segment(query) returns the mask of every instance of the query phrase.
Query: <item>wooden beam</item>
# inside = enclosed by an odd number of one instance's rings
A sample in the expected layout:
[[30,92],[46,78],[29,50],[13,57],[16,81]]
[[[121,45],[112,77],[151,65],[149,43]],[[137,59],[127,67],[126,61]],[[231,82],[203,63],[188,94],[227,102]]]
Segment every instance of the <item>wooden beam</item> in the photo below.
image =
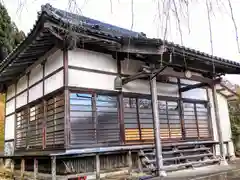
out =
[[[178,90],[181,92],[189,91],[190,90],[203,87],[211,85],[209,83],[201,82],[201,83],[189,85],[181,88]],[[213,80],[211,84],[215,85],[216,84],[220,83],[221,79],[220,77],[219,79],[217,79]]]
[[130,82],[143,77],[149,75],[142,71],[138,73],[127,77],[125,78],[123,78],[122,83],[122,85],[124,85]]
[[165,69],[163,72],[162,71],[160,75],[171,77],[173,77],[187,79],[195,81],[202,82],[206,83],[211,84],[213,80],[209,78],[204,77],[200,75],[192,75],[192,77],[190,78],[186,78],[185,74],[183,73],[185,72],[179,72],[172,70],[174,69],[167,69],[169,68]]
[[227,100],[229,98],[235,97],[233,96],[239,97],[235,94],[231,94],[233,95],[228,95],[226,96]]
[[225,90],[224,88],[222,88],[220,89],[215,90],[219,93]]
[[190,85],[180,88],[179,91],[182,92],[183,92],[198,88],[204,87],[210,85],[207,83],[200,83],[196,84]]

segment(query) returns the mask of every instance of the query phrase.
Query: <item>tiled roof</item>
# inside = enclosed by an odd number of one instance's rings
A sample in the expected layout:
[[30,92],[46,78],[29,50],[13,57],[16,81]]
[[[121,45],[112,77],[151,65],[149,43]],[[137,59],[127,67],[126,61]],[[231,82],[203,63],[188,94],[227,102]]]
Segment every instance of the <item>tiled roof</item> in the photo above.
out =
[[[85,34],[91,37],[99,37],[104,40],[111,40],[111,42],[115,42],[121,45],[128,42],[138,45],[144,45],[143,47],[151,46],[152,47],[157,47],[163,44],[162,39],[154,39],[148,38],[142,33],[136,32],[115,26],[82,16],[64,11],[53,7],[49,4],[42,6],[42,10],[39,14],[38,18],[33,28],[23,41],[0,63],[0,82],[5,83],[11,81],[18,76],[28,67],[52,48],[57,37],[48,30],[50,29],[43,28],[45,22],[52,22],[60,27],[63,27],[70,31],[76,32],[80,34]],[[211,71],[212,61],[219,65],[218,67],[219,73],[240,73],[240,63],[217,57],[176,44],[166,41],[165,42],[166,47],[174,49],[174,51],[183,53],[187,55],[196,57],[196,58],[201,59],[203,67],[208,67],[207,71]],[[200,68],[197,63],[197,60],[193,62],[194,67]],[[104,42],[102,46],[106,45]]]
[[[79,15],[67,12],[53,7],[49,4],[45,4],[47,5],[42,6],[42,12],[45,12],[50,16],[59,21],[66,24],[71,24],[72,28],[79,28],[85,31],[87,31],[91,32],[95,34],[99,34],[111,39],[120,40],[124,38],[129,38],[133,41],[139,42],[147,44],[157,44],[155,45],[163,44],[163,40],[161,39],[149,38],[148,39],[144,33],[135,32],[130,30],[119,27],[86,17]],[[233,61],[208,54],[194,49],[179,45],[169,41],[164,41],[165,45],[172,48],[178,49],[187,53],[187,52],[199,55],[204,57],[213,59],[215,61],[221,61],[225,63],[228,63],[233,65],[240,66],[240,63]]]

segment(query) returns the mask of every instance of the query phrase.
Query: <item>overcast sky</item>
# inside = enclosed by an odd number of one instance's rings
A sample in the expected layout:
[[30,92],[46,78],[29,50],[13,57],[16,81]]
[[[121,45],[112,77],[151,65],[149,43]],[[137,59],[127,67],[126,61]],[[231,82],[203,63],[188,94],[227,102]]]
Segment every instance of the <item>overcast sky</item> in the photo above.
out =
[[[125,28],[140,32],[144,32],[149,37],[154,37],[161,38],[163,34],[162,24],[163,20],[163,13],[161,9],[158,5],[158,0],[134,0],[133,10],[132,12],[131,0],[77,0],[77,6],[73,3],[69,10],[68,0],[5,0],[4,3],[8,10],[9,14],[18,27],[26,33],[28,33],[37,19],[37,12],[41,10],[41,5],[48,3],[54,6],[54,7],[79,13],[85,16],[119,26]],[[221,57],[240,62],[240,58],[237,47],[235,31],[231,18],[230,10],[226,0],[222,0],[218,2],[223,2],[227,4],[215,4],[212,11],[211,18],[213,45],[213,54]],[[211,46],[209,32],[208,16],[205,0],[197,1],[189,6],[188,18],[182,16],[180,17],[183,45],[211,54]],[[181,44],[181,40],[177,22],[175,17],[171,14],[167,37],[168,40]],[[239,25],[239,32],[240,30],[240,0],[231,0],[236,24]],[[232,82],[240,84],[240,80],[238,83],[238,76],[227,76]],[[183,12],[186,12],[186,8],[183,8]]]

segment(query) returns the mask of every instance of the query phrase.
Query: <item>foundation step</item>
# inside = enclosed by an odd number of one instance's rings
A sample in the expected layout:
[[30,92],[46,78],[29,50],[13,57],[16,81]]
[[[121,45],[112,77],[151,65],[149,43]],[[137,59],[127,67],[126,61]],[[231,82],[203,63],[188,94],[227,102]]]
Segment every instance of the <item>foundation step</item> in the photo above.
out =
[[[163,149],[162,152],[164,169],[168,171],[176,170],[184,168],[188,168],[196,166],[202,166],[217,163],[219,162],[219,159],[215,157],[213,153],[212,152],[212,147],[206,146],[203,144],[197,144],[199,145],[180,146],[170,147],[173,149]],[[142,163],[142,165],[150,171],[155,173],[156,168],[156,164],[155,149],[146,149],[144,150],[140,150],[139,155],[139,157]]]

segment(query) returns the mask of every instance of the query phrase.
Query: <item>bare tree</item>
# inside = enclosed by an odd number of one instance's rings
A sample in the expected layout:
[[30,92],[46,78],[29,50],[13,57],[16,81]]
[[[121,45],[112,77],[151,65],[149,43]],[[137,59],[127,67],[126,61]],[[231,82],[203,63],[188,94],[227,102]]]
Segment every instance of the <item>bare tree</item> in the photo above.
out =
[[[183,24],[187,22],[188,33],[192,32],[191,31],[190,20],[190,15],[189,8],[198,3],[203,3],[205,2],[205,6],[207,10],[207,18],[208,26],[205,27],[209,30],[209,41],[211,45],[211,50],[209,51],[213,54],[214,48],[213,50],[212,25],[212,18],[214,15],[216,10],[222,12],[227,11],[231,18],[232,23],[235,30],[235,37],[238,50],[240,52],[237,23],[234,14],[234,8],[232,4],[231,0],[203,0],[205,1],[198,0],[153,0],[149,2],[155,3],[157,10],[157,19],[159,24],[161,24],[161,28],[159,28],[160,32],[160,37],[164,42],[168,39],[167,37],[173,23],[174,21],[176,24],[178,33],[180,37],[180,41],[181,45],[184,45],[183,30]],[[94,0],[83,0],[83,3],[81,7],[78,4],[78,0],[66,0],[68,3],[68,9],[82,15],[82,9],[86,6],[88,2]],[[139,1],[129,0],[131,4],[131,29],[133,29],[135,21],[134,20],[135,17],[134,6]],[[34,2],[39,0],[18,0],[19,7],[15,10],[19,13],[21,13],[23,9],[25,4],[30,1],[30,2]],[[109,0],[109,7],[111,12],[114,13],[113,7],[113,3],[117,2],[121,2],[121,0]],[[3,4],[6,0],[0,0]],[[50,4],[53,0],[49,0]]]

